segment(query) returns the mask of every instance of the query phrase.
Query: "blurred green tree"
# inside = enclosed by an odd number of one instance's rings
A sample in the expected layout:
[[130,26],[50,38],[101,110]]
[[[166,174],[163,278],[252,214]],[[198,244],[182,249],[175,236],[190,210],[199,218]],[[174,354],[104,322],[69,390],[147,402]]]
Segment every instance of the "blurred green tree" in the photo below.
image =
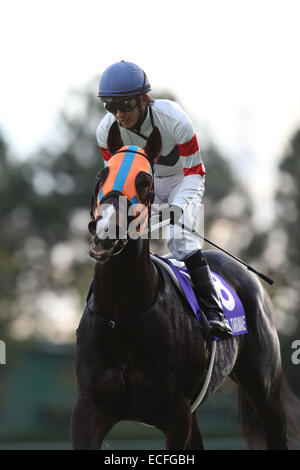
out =
[[[300,264],[300,165],[300,130],[298,130],[291,139],[281,161],[279,168],[279,182],[276,195],[277,213],[277,218],[275,226],[281,232],[282,238],[282,245],[285,254],[282,274],[289,286],[296,290],[299,296]],[[297,310],[296,304],[293,311]]]
[[291,138],[283,154],[279,168],[278,186],[276,193],[276,211],[277,215],[270,238],[270,242],[272,250],[269,259],[272,268],[277,271],[280,282],[274,300],[279,323],[284,334],[282,341],[283,356],[285,360],[285,367],[290,381],[296,391],[300,392],[299,365],[293,364],[291,357],[293,351],[291,347],[293,340],[300,338],[300,322],[299,315],[300,293],[299,289],[300,281],[300,129],[298,129]]
[[[202,150],[203,159],[206,169],[206,187],[203,201],[205,213],[205,232],[207,237],[229,251],[238,256],[245,257],[250,263],[250,258],[259,253],[252,252],[252,244],[256,236],[256,232],[252,220],[253,212],[252,203],[248,194],[239,180],[237,175],[229,162],[224,158],[219,150],[210,142],[209,145]],[[206,249],[212,248],[207,244]]]
[[92,275],[93,265],[88,256],[89,237],[87,229],[89,214],[90,197],[96,181],[96,176],[102,164],[97,147],[95,135],[96,125],[104,115],[104,111],[97,101],[95,94],[95,83],[81,93],[74,91],[70,93],[64,112],[59,116],[55,136],[56,145],[44,146],[24,162],[11,156],[3,139],[0,140],[0,152],[1,182],[0,188],[1,204],[0,267],[1,283],[0,320],[2,327],[2,337],[7,337],[9,327],[14,324],[14,332],[21,337],[41,323],[40,333],[48,328],[52,321],[52,337],[56,328],[50,314],[46,323],[42,319],[46,310],[54,307],[55,295],[60,297],[61,304],[69,311],[75,305],[70,300],[73,295],[77,300],[77,306],[84,303],[84,295]]

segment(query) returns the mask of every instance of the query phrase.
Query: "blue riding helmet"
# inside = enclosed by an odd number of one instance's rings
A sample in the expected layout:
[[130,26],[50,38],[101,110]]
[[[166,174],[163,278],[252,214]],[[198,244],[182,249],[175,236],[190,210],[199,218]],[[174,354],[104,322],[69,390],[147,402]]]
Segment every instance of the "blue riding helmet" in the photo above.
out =
[[98,96],[102,102],[107,103],[120,100],[122,97],[126,96],[143,95],[151,90],[150,84],[144,71],[134,63],[121,60],[121,61],[113,64],[106,69],[102,75],[99,86],[99,91]]

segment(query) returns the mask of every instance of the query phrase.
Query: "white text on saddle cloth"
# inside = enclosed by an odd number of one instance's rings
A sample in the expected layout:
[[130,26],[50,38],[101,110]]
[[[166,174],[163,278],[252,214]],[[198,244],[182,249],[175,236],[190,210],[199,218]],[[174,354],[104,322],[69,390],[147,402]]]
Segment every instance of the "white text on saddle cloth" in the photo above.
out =
[[222,305],[224,314],[228,321],[232,330],[233,335],[239,335],[244,334],[248,332],[247,328],[246,317],[244,309],[242,304],[239,298],[233,289],[216,273],[212,272],[212,277]]

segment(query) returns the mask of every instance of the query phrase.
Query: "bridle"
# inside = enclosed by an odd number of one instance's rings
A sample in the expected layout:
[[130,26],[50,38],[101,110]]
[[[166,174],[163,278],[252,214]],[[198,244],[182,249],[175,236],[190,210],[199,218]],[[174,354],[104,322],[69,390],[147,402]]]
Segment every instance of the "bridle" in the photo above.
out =
[[[132,220],[138,222],[138,218],[141,220],[137,223],[137,227],[140,226],[140,231],[138,228],[137,231],[143,233],[144,229],[141,223],[144,223],[146,217],[146,224],[151,215],[151,205],[154,199],[154,188],[153,167],[145,154],[141,152],[127,148],[126,150],[120,150],[115,153],[113,157],[119,154],[130,153],[141,156],[149,163],[150,170],[149,174],[152,179],[149,185],[147,194],[142,204],[142,211],[137,210],[137,211]],[[99,195],[101,182],[100,172],[97,176],[97,182],[91,201],[91,207],[90,214],[93,222],[97,222],[99,218],[95,217],[95,211],[109,198],[113,196],[126,196],[129,205],[134,206],[141,201],[136,196],[131,200],[123,193],[121,188],[109,192],[100,198]],[[118,239],[117,244],[113,247],[113,251],[110,253],[108,252],[109,257],[120,255],[128,243],[130,238],[127,224],[126,230],[123,231],[125,237]],[[97,245],[97,235],[95,235],[94,240]],[[142,217],[145,210],[146,214]],[[135,188],[136,193],[138,193],[137,189]],[[96,259],[101,262],[97,257]]]

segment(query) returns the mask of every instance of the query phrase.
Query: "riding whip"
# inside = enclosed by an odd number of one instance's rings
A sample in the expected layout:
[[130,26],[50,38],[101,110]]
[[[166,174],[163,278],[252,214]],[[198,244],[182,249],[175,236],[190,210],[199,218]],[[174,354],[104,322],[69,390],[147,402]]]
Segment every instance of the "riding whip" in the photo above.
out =
[[[223,248],[219,246],[202,235],[196,231],[186,225],[181,223],[173,217],[171,216],[160,222],[151,228],[151,232],[166,225],[170,224],[174,225],[175,224],[181,228],[194,235],[194,236],[203,240],[207,243],[213,246],[237,261],[247,268],[250,271],[254,273],[271,285],[275,282],[270,278],[264,274],[258,271],[254,268],[243,261],[241,259],[230,253]],[[159,214],[163,214],[160,211]]]

